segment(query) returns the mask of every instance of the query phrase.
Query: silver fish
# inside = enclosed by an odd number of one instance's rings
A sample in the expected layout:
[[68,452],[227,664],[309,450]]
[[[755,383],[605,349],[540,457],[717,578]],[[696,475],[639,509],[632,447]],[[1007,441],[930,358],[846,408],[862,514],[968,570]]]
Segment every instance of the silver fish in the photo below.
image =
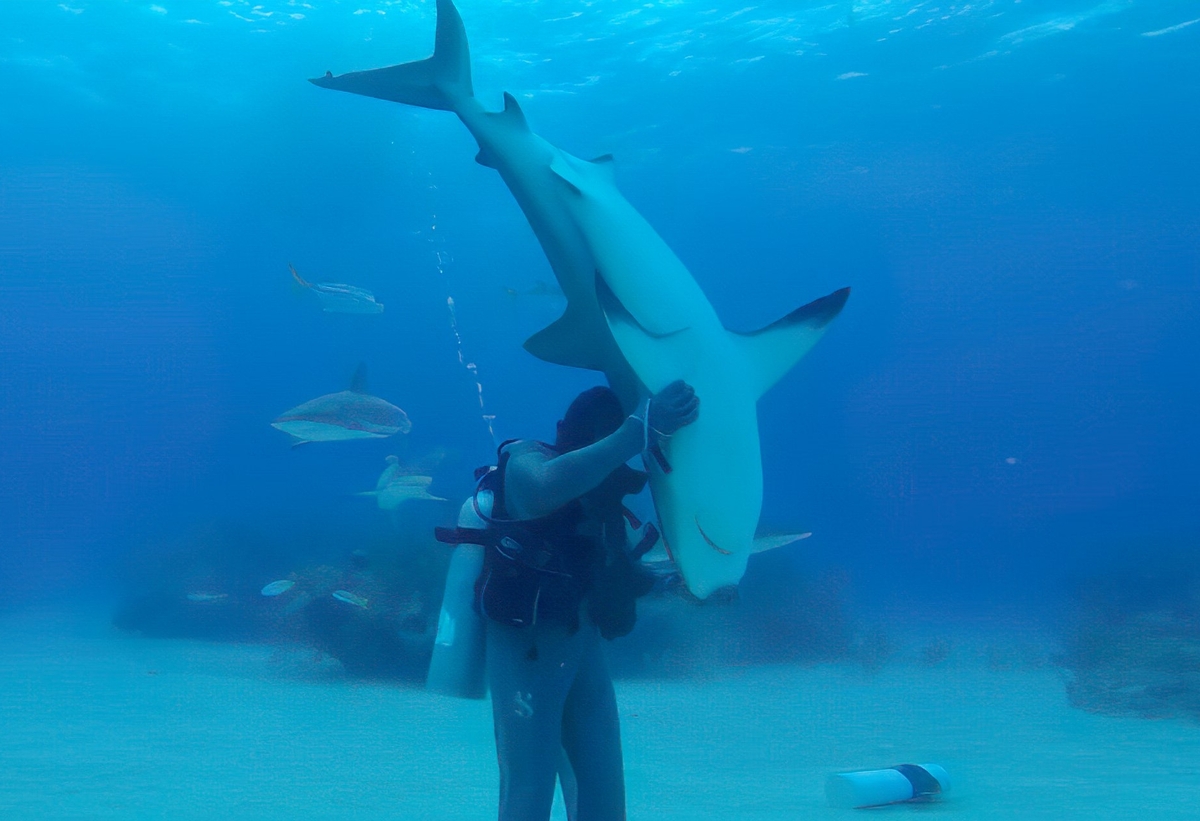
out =
[[352,285],[337,283],[311,283],[303,279],[290,263],[289,268],[295,281],[319,298],[324,312],[354,314],[378,314],[383,312],[384,306],[376,301],[374,295],[370,292]]
[[369,605],[367,599],[349,591],[339,589],[332,592],[332,597],[342,602],[364,609]]
[[186,595],[187,600],[194,602],[201,603],[213,602],[222,600],[228,597],[228,593],[195,592],[191,592]]
[[261,595],[268,597],[278,596],[290,590],[295,584],[295,580],[285,579],[270,582],[261,589]]

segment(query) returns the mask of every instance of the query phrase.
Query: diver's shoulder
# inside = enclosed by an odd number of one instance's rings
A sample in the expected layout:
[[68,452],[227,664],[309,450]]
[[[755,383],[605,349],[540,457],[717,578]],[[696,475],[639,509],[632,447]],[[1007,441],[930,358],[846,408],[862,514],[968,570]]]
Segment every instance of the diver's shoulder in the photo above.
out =
[[544,460],[550,459],[557,455],[553,447],[543,442],[533,439],[524,439],[514,441],[505,445],[503,451],[510,459],[537,456]]

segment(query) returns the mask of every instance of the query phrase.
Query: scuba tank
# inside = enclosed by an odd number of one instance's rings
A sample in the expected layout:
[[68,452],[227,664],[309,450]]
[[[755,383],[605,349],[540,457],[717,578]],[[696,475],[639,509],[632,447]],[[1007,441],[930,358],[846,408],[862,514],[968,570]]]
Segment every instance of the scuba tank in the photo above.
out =
[[[487,692],[485,677],[485,627],[482,618],[475,608],[475,586],[484,565],[484,546],[465,542],[455,546],[447,575],[432,656],[426,682],[427,689],[440,694],[472,699],[485,699]],[[482,529],[487,525],[475,510],[477,504],[486,515],[490,514],[492,499],[490,492],[484,490],[464,503],[458,516],[458,528]]]

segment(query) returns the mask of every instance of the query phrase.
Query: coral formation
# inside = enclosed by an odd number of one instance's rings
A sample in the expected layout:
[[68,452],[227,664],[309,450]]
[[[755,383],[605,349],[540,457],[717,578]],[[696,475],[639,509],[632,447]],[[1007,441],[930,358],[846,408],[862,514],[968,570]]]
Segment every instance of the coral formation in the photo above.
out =
[[1079,586],[1065,640],[1066,649],[1061,660],[1068,673],[1067,693],[1073,705],[1093,712],[1154,718],[1183,717],[1200,720],[1200,563],[1191,551],[1158,555],[1152,559],[1143,559],[1136,567],[1124,568],[1090,578]]

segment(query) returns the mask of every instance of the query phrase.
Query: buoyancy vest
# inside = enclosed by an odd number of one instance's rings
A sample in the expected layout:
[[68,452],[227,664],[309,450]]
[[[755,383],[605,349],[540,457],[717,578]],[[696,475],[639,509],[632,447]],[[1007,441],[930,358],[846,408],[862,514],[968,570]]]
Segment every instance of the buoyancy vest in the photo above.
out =
[[[585,516],[583,505],[577,499],[543,517],[521,520],[510,519],[504,496],[504,476],[514,440],[500,445],[496,465],[477,469],[477,488],[472,500],[484,528],[436,528],[435,538],[447,544],[479,544],[485,548],[483,568],[475,587],[476,609],[489,619],[515,627],[528,627],[543,621],[555,621],[577,630],[581,606],[586,598],[589,616],[606,639],[628,634],[636,620],[635,599],[649,592],[654,579],[636,563],[657,541],[658,531],[647,523],[641,542],[630,552],[624,524],[628,520],[635,528],[641,525],[622,503],[623,496],[639,492],[645,484],[646,475],[622,465],[588,495],[598,513],[600,539],[579,532]],[[557,453],[551,446],[539,442],[535,444],[549,453]]]

